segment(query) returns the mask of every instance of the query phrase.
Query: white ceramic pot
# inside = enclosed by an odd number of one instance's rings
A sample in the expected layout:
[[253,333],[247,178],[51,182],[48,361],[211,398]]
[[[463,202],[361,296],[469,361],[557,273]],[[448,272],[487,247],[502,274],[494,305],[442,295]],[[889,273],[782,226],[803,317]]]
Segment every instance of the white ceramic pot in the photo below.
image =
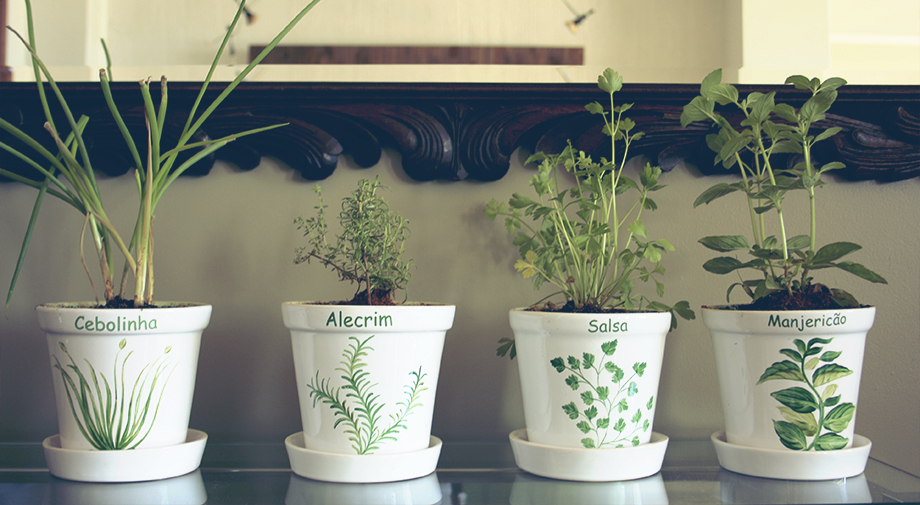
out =
[[626,447],[647,443],[651,437],[666,336],[670,326],[671,314],[654,312],[598,314],[555,313],[516,309],[509,312],[510,324],[514,332],[528,440],[532,443],[558,447],[581,448],[607,448]]
[[60,444],[63,449],[100,450],[165,447],[186,443],[190,413],[196,377],[201,334],[210,319],[211,305],[168,304],[155,308],[131,309],[106,309],[94,307],[92,303],[72,304],[43,304],[36,308],[39,325],[47,334],[60,433]]
[[865,308],[819,311],[744,311],[703,308],[702,319],[712,336],[728,443],[761,449],[832,450],[848,448],[853,444],[856,409],[866,336],[874,321],[875,308]]
[[429,447],[435,396],[445,335],[453,321],[456,306],[442,305],[356,306],[312,304],[308,302],[289,302],[282,305],[283,322],[291,332],[295,368],[303,425],[304,444],[307,450],[338,454],[395,454],[422,451]]

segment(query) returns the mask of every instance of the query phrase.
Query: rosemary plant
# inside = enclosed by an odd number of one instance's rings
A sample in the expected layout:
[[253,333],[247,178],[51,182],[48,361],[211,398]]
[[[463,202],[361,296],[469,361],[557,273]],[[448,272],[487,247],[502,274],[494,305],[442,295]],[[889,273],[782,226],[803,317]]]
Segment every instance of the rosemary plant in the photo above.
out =
[[328,230],[321,186],[316,186],[314,190],[319,198],[315,217],[295,219],[294,223],[309,241],[309,248],[305,246],[296,249],[295,264],[315,260],[337,272],[341,280],[357,284],[358,289],[351,303],[361,305],[393,305],[393,293],[398,290],[405,290],[411,275],[409,271],[411,260],[401,259],[410,233],[408,221],[390,209],[384,198],[377,193],[378,189],[387,187],[380,182],[379,177],[372,181],[364,179],[358,182],[358,188],[342,200],[341,211],[338,218],[343,231],[332,245],[327,239]]
[[[266,47],[202,112],[199,108],[224,49],[245,8],[245,0],[242,0],[218,50],[175,146],[161,146],[167,108],[167,82],[165,77],[161,78],[159,103],[155,103],[148,80],[139,83],[147,123],[147,139],[132,139],[112,97],[107,70],[100,70],[101,88],[112,115],[133,158],[140,205],[131,236],[119,234],[106,212],[94,169],[82,133],[90,118],[75,118],[59,88],[36,50],[30,0],[25,0],[28,29],[28,40],[10,28],[31,53],[38,91],[46,119],[45,127],[57,147],[56,151],[49,150],[7,121],[0,119],[0,128],[22,143],[28,151],[0,141],[0,147],[34,168],[43,179],[33,180],[0,168],[1,175],[35,188],[39,190],[6,300],[8,306],[28,248],[43,198],[47,193],[64,201],[85,216],[80,247],[82,257],[83,239],[88,231],[97,256],[104,287],[104,300],[113,305],[126,289],[129,272],[134,278],[133,307],[153,305],[154,277],[153,259],[154,245],[153,222],[155,210],[165,192],[178,177],[196,162],[237,138],[285,125],[281,124],[241,132],[218,139],[193,142],[193,136],[213,112],[287,34],[320,0],[313,0],[297,14]],[[52,118],[50,101],[46,95],[43,80],[47,81],[57,103],[67,120],[67,125],[56,125]],[[121,286],[117,296],[114,282],[115,248],[125,257]],[[139,141],[147,145],[147,156],[143,161],[136,146]],[[187,160],[181,162],[178,155],[186,151],[194,152]],[[96,291],[92,276],[87,269],[92,287]]]

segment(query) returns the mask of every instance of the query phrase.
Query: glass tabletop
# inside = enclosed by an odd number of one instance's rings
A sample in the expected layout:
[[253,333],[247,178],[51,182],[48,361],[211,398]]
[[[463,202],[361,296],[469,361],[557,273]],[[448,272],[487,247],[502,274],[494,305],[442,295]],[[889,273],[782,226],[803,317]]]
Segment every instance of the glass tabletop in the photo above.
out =
[[0,444],[0,505],[24,504],[226,504],[445,504],[642,504],[879,503],[920,502],[920,478],[870,458],[864,473],[855,477],[819,482],[804,482],[766,479],[742,475],[720,468],[711,441],[671,441],[661,471],[648,478],[622,482],[598,483],[568,482],[537,477],[517,469],[508,443],[445,443],[435,474],[403,482],[376,484],[334,484],[305,479],[291,472],[284,444],[208,444],[200,469],[184,476],[146,483],[100,484],[73,482],[51,476],[47,470],[40,444]]

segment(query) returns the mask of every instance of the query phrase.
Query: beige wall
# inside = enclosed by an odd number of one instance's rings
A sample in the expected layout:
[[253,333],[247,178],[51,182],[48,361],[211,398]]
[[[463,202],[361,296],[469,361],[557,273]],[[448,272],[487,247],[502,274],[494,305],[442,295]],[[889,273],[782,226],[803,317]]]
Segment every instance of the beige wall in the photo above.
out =
[[[594,82],[597,74],[610,65],[632,82],[698,83],[711,69],[722,67],[727,81],[746,83],[776,83],[797,72],[818,77],[843,76],[854,84],[920,84],[920,0],[771,0],[645,0],[639,3],[620,0],[569,1],[578,10],[596,9],[574,35],[563,23],[573,16],[561,1],[503,0],[434,1],[430,0],[337,0],[322,2],[285,38],[287,44],[502,45],[585,47],[585,65],[580,67],[463,65],[318,65],[265,67],[250,76],[250,80],[500,82]],[[111,51],[115,79],[136,80],[167,74],[171,80],[202,80],[236,6],[230,0],[163,0],[157,1],[69,0],[65,2],[34,2],[38,47],[59,80],[94,80],[105,60],[98,40],[105,37]],[[232,40],[235,55],[226,54],[218,79],[232,80],[237,65],[247,62],[249,44],[266,44],[305,2],[249,2],[258,19],[251,26],[241,23]],[[30,79],[27,54],[16,40],[9,40],[8,58],[16,79]],[[10,24],[25,33],[22,0],[10,0]]]
[[[301,429],[289,339],[280,317],[280,304],[287,300],[345,298],[351,291],[318,265],[292,265],[293,249],[301,243],[291,222],[315,204],[311,186],[269,159],[247,174],[221,164],[207,178],[182,180],[173,188],[157,214],[157,299],[204,301],[214,305],[213,319],[203,339],[192,426],[210,433],[213,441],[278,441]],[[407,180],[389,152],[377,167],[362,171],[343,161],[324,187],[331,200],[351,190],[357,179],[379,175],[392,188],[391,205],[410,219],[414,233],[408,250],[418,263],[409,291],[410,299],[457,304],[455,327],[448,333],[433,431],[447,441],[500,441],[523,424],[516,364],[493,356],[497,339],[510,335],[506,310],[531,303],[540,298],[512,268],[516,255],[501,225],[484,219],[481,209],[492,197],[506,199],[513,191],[525,191],[529,172],[517,157],[507,177],[495,183],[418,183]],[[920,182],[916,179],[893,184],[833,183],[821,190],[820,241],[855,240],[866,247],[856,258],[889,278],[890,286],[873,285],[842,274],[826,279],[858,294],[861,301],[878,306],[877,322],[869,337],[856,431],[874,441],[872,456],[920,475],[920,438],[915,421],[920,417],[920,344],[920,266],[915,252],[920,249]],[[33,306],[43,302],[92,298],[76,254],[81,218],[58,202],[49,200],[35,233],[33,248],[7,318],[0,320],[2,391],[0,395],[0,440],[39,440],[56,431],[46,344],[34,321]],[[661,209],[645,219],[652,233],[670,239],[679,250],[666,258],[667,300],[687,300],[694,306],[723,302],[726,280],[704,272],[700,266],[711,254],[695,241],[707,234],[744,232],[744,219],[728,219],[737,207],[728,200],[692,211],[692,199],[717,179],[702,178],[681,167],[662,178],[670,186],[656,198]],[[683,323],[669,336],[655,429],[677,439],[704,438],[723,427],[708,333],[699,320]],[[0,285],[7,285],[34,194],[29,188],[3,184],[0,189]],[[133,206],[132,179],[125,177],[103,182],[109,207],[128,210]]]

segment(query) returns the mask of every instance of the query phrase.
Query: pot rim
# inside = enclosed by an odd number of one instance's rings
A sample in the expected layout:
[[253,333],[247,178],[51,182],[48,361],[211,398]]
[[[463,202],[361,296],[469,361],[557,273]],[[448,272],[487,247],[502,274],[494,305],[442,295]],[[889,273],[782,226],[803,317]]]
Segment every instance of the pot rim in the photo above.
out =
[[703,306],[700,307],[701,311],[705,311],[722,313],[767,314],[773,313],[800,314],[814,314],[830,312],[852,311],[875,310],[877,306],[869,305],[858,307],[830,309],[816,309],[794,310],[749,310],[727,309],[726,307],[737,306],[732,304],[723,304],[725,305]]
[[98,302],[84,301],[86,302],[52,302],[39,304],[34,308],[37,310],[113,310],[120,311],[141,310],[178,309],[190,309],[206,307],[211,307],[211,304],[194,302],[162,301],[156,303],[152,306],[136,308],[132,307],[117,308],[109,307],[105,307]]

